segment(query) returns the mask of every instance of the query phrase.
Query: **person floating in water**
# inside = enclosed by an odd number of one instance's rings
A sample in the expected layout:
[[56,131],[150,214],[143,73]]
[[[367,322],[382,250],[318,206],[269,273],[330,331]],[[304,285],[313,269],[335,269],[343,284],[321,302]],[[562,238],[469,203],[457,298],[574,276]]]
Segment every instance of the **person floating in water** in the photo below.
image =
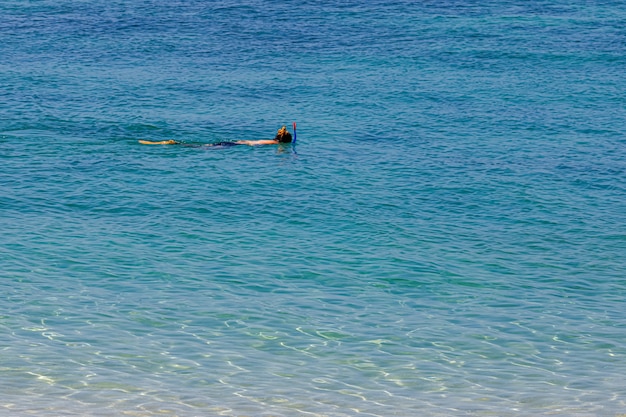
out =
[[[223,147],[241,145],[255,146],[264,145],[269,145],[291,143],[292,141],[292,134],[287,130],[286,126],[282,126],[278,131],[274,139],[270,140],[245,140],[221,142],[211,144],[201,145],[208,147],[214,147],[218,146]],[[174,140],[156,141],[139,140],[139,143],[147,145],[171,145],[180,144],[182,143]]]

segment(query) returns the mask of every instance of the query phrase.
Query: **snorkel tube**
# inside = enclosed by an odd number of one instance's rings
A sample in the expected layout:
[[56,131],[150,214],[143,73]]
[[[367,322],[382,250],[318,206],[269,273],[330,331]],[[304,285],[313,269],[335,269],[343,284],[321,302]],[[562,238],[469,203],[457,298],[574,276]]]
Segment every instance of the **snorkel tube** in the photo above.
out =
[[296,122],[293,122],[293,136],[292,145],[295,145],[296,143],[297,138],[296,129]]

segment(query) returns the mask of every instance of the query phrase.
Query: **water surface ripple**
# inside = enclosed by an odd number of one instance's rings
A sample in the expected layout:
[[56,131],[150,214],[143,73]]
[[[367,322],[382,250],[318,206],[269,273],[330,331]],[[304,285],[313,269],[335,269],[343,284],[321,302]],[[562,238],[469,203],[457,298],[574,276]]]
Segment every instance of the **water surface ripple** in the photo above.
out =
[[[313,2],[112,0],[26,2],[10,0],[1,3],[0,122],[0,415],[89,416],[618,416],[626,413],[625,274],[626,236],[626,81],[626,9],[621,2],[547,1],[512,2],[426,1]],[[199,146],[143,146],[136,141],[173,139],[192,145],[235,139],[270,138],[278,127],[298,121],[298,146],[212,149]]]

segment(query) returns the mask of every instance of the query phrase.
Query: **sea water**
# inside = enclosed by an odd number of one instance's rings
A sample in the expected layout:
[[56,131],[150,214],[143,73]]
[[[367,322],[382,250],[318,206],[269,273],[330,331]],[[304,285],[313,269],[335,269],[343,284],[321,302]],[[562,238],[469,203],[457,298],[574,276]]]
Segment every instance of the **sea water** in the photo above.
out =
[[[0,416],[618,416],[626,413],[626,76],[626,6],[620,1],[397,1],[5,0],[0,9]],[[298,122],[298,144],[285,146],[212,148],[199,145],[235,139],[271,139],[278,128]],[[190,146],[144,146],[138,140],[174,140]]]

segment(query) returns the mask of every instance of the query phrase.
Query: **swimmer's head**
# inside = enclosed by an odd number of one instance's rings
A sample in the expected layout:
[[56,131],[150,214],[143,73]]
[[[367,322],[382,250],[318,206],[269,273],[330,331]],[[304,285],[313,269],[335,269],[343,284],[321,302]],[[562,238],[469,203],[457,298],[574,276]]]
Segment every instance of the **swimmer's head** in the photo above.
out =
[[287,132],[286,126],[283,126],[278,130],[277,134],[274,139],[280,143],[291,143],[292,141],[292,136],[288,130]]

